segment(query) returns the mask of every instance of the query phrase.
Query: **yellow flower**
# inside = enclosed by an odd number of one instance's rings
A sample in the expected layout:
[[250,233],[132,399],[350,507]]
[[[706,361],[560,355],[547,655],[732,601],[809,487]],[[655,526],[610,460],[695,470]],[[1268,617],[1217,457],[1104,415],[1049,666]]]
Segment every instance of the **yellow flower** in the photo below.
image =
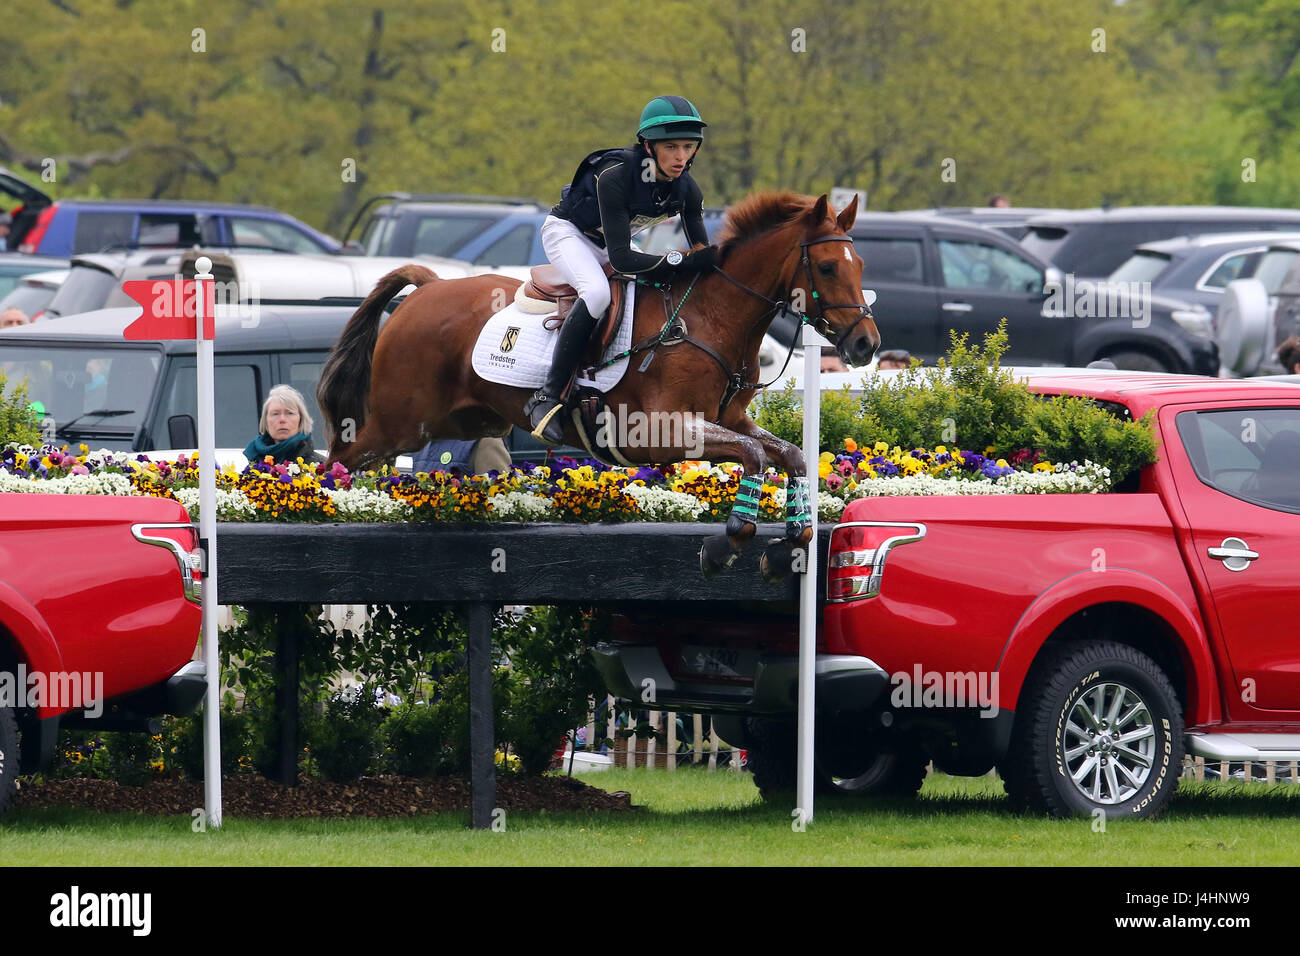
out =
[[995,446],[990,445],[985,448],[984,455],[987,457],[991,456],[995,451]]
[[933,452],[937,455],[947,453],[948,450],[945,445],[936,445]]
[[888,451],[888,445],[882,441],[877,441],[873,446],[872,450],[874,451],[876,455],[885,455]]
[[819,457],[819,461],[823,463],[830,463],[833,461],[834,457],[833,453],[829,452],[822,452]]
[[1032,470],[1036,472],[1050,472],[1054,470],[1054,465],[1050,462],[1039,462],[1033,466]]
[[996,461],[996,465],[1000,468],[1005,468],[1009,467],[1009,466],[1005,459],[1000,458]]
[[830,461],[820,461],[818,471],[820,478],[824,479],[830,475],[832,468]]

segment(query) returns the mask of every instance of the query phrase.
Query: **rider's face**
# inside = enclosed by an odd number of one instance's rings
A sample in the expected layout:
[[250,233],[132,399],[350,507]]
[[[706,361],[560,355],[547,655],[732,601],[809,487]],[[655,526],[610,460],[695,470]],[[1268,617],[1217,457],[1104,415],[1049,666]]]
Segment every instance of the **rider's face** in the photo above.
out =
[[656,166],[656,178],[660,180],[669,180],[678,178],[685,169],[687,163],[693,156],[698,148],[699,142],[693,139],[655,141],[647,145],[653,147]]

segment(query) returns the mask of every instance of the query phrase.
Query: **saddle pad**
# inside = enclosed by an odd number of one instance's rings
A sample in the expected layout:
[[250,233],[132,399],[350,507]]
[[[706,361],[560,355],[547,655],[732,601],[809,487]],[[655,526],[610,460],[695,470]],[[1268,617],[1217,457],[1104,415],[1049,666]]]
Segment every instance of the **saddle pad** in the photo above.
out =
[[[512,302],[487,321],[476,342],[472,356],[473,371],[486,381],[512,386],[534,389],[543,385],[549,371],[559,331],[545,329],[543,322],[554,310],[546,315],[526,313]],[[629,284],[625,298],[622,318],[613,340],[602,359],[606,360],[631,346],[635,300],[633,284]],[[631,358],[624,358],[596,372],[594,383],[580,374],[578,381],[606,393],[622,379]]]

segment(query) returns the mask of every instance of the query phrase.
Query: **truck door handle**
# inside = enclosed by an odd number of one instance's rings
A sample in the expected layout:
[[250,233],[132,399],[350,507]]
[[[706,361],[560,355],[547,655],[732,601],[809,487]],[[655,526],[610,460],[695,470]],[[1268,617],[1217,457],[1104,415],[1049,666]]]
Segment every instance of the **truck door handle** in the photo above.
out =
[[1228,537],[1223,540],[1220,547],[1210,547],[1207,552],[1210,558],[1223,561],[1226,568],[1231,571],[1241,571],[1246,569],[1251,561],[1256,559],[1261,555],[1250,549],[1244,540],[1236,537]]
[[942,304],[942,309],[946,311],[962,313],[972,311],[973,307],[971,304],[958,302],[947,302]]

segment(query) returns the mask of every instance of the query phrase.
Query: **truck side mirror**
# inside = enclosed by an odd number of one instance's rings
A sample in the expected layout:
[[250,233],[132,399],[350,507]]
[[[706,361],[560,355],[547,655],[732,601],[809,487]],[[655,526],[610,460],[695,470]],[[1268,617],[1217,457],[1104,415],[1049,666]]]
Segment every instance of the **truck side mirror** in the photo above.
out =
[[194,418],[188,414],[179,414],[168,417],[167,423],[169,447],[173,449],[197,448],[197,432]]

